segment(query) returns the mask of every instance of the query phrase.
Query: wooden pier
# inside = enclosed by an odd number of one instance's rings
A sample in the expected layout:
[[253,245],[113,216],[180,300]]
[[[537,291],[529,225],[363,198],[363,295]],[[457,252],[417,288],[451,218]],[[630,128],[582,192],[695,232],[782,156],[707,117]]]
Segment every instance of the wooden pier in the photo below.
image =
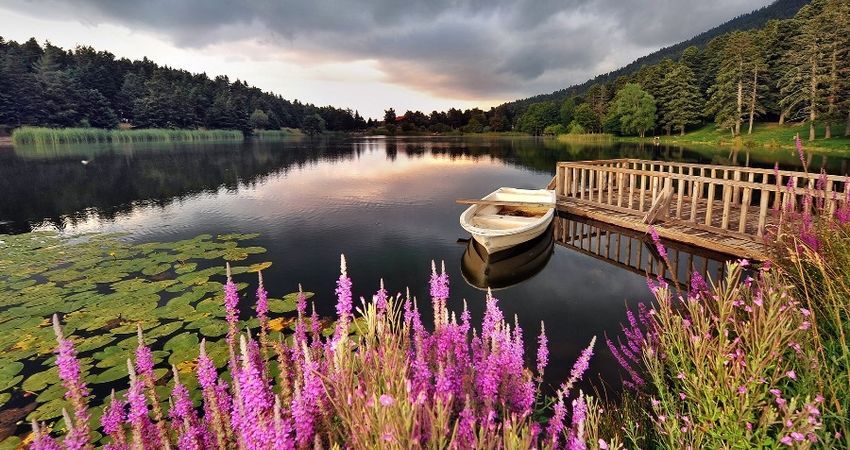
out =
[[661,237],[738,257],[762,260],[767,258],[769,252],[763,240],[776,225],[783,210],[791,209],[797,211],[810,206],[803,201],[807,194],[822,204],[830,214],[847,203],[850,184],[843,176],[731,166],[681,163],[630,159],[605,160],[558,163],[556,174],[549,187],[556,190],[558,210],[576,216],[610,224],[643,233],[652,225]]

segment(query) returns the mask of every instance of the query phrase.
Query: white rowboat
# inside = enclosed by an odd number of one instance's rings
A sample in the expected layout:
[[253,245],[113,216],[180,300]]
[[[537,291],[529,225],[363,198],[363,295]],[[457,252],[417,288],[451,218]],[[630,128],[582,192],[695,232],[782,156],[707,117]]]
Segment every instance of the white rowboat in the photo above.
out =
[[503,187],[482,198],[482,204],[473,204],[460,215],[460,224],[480,244],[491,254],[533,239],[544,232],[553,219],[556,199],[555,192],[550,190],[532,190]]

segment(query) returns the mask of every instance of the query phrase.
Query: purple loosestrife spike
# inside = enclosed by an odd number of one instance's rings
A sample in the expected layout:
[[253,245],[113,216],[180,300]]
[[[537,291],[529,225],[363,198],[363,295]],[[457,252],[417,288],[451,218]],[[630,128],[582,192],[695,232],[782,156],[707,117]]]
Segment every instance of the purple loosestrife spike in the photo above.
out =
[[581,353],[579,357],[574,364],[570,373],[570,377],[560,388],[563,392],[565,397],[568,396],[569,392],[575,383],[580,380],[588,368],[590,360],[592,356],[596,340],[595,335],[591,340],[589,345]]
[[[69,427],[73,426],[77,431],[78,435],[84,437],[87,441],[89,434],[89,421],[90,417],[87,407],[87,397],[89,393],[85,383],[82,379],[80,367],[72,341],[64,338],[58,316],[53,314],[53,326],[58,345],[56,361],[59,371],[59,376],[66,390],[65,398],[69,400],[73,408],[76,422],[69,423]],[[90,444],[85,444],[85,448],[91,448]]]
[[243,334],[240,338],[240,345],[242,366],[237,375],[240,396],[235,400],[241,403],[238,431],[241,435],[241,440],[248,449],[254,449],[267,448],[272,438],[270,434],[272,430],[268,422],[273,404],[270,391],[263,379],[261,372],[257,366],[248,343]]
[[306,316],[306,307],[307,305],[306,300],[306,296],[303,291],[301,284],[299,282],[298,287],[298,294],[296,304],[296,309],[299,316]]
[[804,171],[806,173],[808,173],[807,170],[808,165],[805,160],[805,153],[802,142],[798,133],[795,137],[795,146]]
[[558,444],[564,429],[564,423],[566,416],[566,409],[563,396],[561,392],[559,392],[557,401],[553,407],[553,416],[550,420],[547,427],[547,439],[550,443],[552,449],[556,449],[560,446]]
[[59,445],[49,434],[49,433],[39,426],[37,422],[34,419],[31,423],[34,437],[29,447],[30,450],[59,450],[61,449]]
[[154,366],[152,353],[149,347],[145,346],[141,324],[137,323],[137,331],[138,345],[135,354],[136,361],[135,364],[136,371],[138,375],[145,377],[153,376],[153,370]]
[[274,421],[274,438],[272,448],[279,450],[294,450],[294,443],[291,436],[291,426],[290,421],[282,417],[281,408],[281,404],[279,396],[275,396],[275,401],[273,413]]
[[153,359],[151,350],[144,344],[144,339],[142,331],[141,324],[137,324],[138,346],[135,353],[136,359],[135,365],[137,374],[141,379],[146,389],[150,400],[155,421],[155,425],[160,435],[160,442],[162,442],[166,450],[170,450],[170,444],[167,430],[163,422],[163,415],[155,388],[153,374]]
[[174,387],[172,391],[173,404],[169,412],[173,426],[178,427],[184,420],[192,418],[194,411],[192,403],[189,397],[188,389],[180,382],[179,373],[176,366],[172,366],[172,370],[174,377]]
[[88,443],[88,434],[83,432],[86,430],[75,427],[70,416],[65,408],[63,408],[62,413],[63,419],[68,427],[68,429],[63,440],[63,447],[67,450],[80,450],[91,447]]
[[228,323],[228,330],[226,340],[228,347],[229,361],[228,363],[231,373],[235,374],[238,370],[236,357],[235,344],[236,336],[238,332],[238,326],[237,324],[239,316],[238,307],[238,288],[232,279],[230,265],[226,263],[227,280],[224,287],[224,299],[226,315],[226,319]]
[[112,450],[126,449],[126,442],[125,433],[123,428],[123,424],[126,419],[125,409],[125,402],[120,401],[116,398],[114,388],[111,393],[110,403],[105,409],[100,421],[104,433],[112,439]]
[[585,441],[584,430],[587,409],[583,394],[580,391],[578,398],[572,402],[572,426],[568,438],[566,449],[569,450],[586,450],[587,446]]
[[388,307],[387,299],[388,295],[387,291],[384,286],[384,280],[380,278],[380,287],[376,294],[375,299],[376,308],[378,312],[385,312]]
[[146,400],[143,389],[143,383],[137,378],[132,360],[127,360],[128,371],[130,378],[130,386],[127,395],[129,406],[129,411],[127,416],[127,420],[132,429],[133,448],[140,449],[146,449],[151,448],[148,444],[150,425]]
[[476,422],[473,411],[467,406],[461,411],[457,425],[457,449],[476,448],[475,426]]
[[263,280],[262,272],[258,270],[258,275],[259,283],[257,291],[257,301],[256,308],[257,316],[261,321],[266,319],[269,310],[268,307],[268,293],[264,287]]
[[352,304],[352,295],[351,291],[352,283],[347,273],[347,267],[344,255],[341,255],[340,262],[340,269],[341,273],[337,283],[337,287],[335,291],[338,300],[336,307],[338,318],[337,324],[334,336],[334,342],[340,339],[343,334],[347,334],[349,322],[351,318]]
[[537,372],[538,374],[537,381],[542,383],[542,380],[545,368],[548,364],[549,353],[548,350],[548,339],[545,333],[545,325],[541,320],[541,330],[538,339],[537,362]]
[[658,252],[662,259],[667,259],[667,254],[666,249],[661,242],[657,230],[652,226],[648,226],[648,230],[651,236],[653,242]]

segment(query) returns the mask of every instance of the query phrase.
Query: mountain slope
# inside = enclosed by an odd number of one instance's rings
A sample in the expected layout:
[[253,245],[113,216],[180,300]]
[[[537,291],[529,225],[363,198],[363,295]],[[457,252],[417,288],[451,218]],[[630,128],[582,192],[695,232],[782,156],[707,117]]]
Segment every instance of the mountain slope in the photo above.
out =
[[784,19],[793,17],[800,8],[809,2],[809,0],[776,0],[774,3],[749,13],[737,17],[709,30],[697,35],[690,39],[659,50],[648,55],[639,58],[624,67],[608,73],[599,75],[583,83],[547,94],[542,94],[523,99],[517,100],[503,104],[509,111],[522,110],[530,104],[544,101],[555,100],[560,101],[572,95],[582,95],[592,84],[613,82],[620,76],[630,74],[639,70],[642,66],[655,64],[667,58],[677,60],[685,49],[691,46],[703,47],[716,37],[731,31],[744,31],[760,27],[769,21],[775,19]]

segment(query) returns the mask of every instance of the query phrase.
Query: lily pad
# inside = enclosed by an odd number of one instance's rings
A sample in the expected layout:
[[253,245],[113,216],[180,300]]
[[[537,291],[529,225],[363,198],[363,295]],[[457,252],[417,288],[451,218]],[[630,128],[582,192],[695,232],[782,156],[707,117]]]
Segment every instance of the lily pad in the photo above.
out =
[[54,366],[44,371],[28,376],[21,386],[24,391],[37,392],[44,390],[49,385],[56,384],[60,382],[58,371],[58,367]]

